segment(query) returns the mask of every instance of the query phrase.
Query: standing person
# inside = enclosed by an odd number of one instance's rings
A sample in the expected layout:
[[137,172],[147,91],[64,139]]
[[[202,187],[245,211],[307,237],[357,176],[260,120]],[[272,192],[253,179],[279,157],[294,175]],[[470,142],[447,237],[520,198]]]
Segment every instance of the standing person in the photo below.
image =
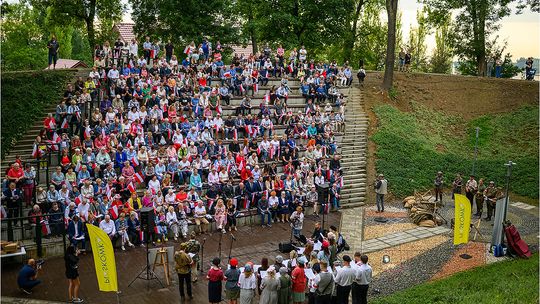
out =
[[462,192],[462,185],[463,181],[461,175],[461,174],[457,173],[452,185],[453,186],[452,199],[454,199],[454,195],[457,194],[461,194]]
[[290,218],[291,224],[291,226],[293,230],[293,235],[295,236],[299,236],[301,235],[301,231],[303,227],[304,216],[302,207],[298,206],[297,208],[296,206],[296,211],[293,212]]
[[259,304],[276,304],[278,301],[278,291],[280,288],[280,280],[276,276],[276,272],[274,267],[270,266],[267,270],[267,276],[262,279],[261,286],[262,291],[261,294]]
[[66,271],[65,272],[66,276],[69,282],[69,287],[68,291],[69,295],[69,298],[72,303],[81,303],[84,301],[79,298],[80,278],[79,280],[78,266],[79,258],[78,256],[80,252],[75,246],[71,245],[67,248],[64,258]]
[[486,188],[483,178],[480,178],[478,184],[477,191],[475,195],[476,205],[477,209],[476,207],[477,212],[476,212],[475,216],[480,217],[481,217],[483,209],[484,197],[484,192]]
[[375,185],[376,198],[377,212],[384,212],[384,195],[387,194],[387,180],[385,179],[383,174],[379,174],[376,182]]
[[332,295],[334,288],[334,278],[332,274],[328,272],[328,265],[324,260],[319,263],[320,267],[320,272],[315,276],[314,280],[314,284],[317,289],[316,293],[315,302],[317,304],[330,304],[331,302]]
[[499,57],[495,62],[495,70],[496,78],[501,78],[502,76],[502,65],[503,63],[501,59]]
[[466,193],[466,197],[468,198],[471,205],[471,211],[472,209],[473,203],[475,195],[477,191],[478,186],[476,180],[475,181],[475,176],[471,174],[469,179],[466,183],[465,189]]
[[278,292],[278,299],[277,303],[280,304],[289,304],[291,299],[291,290],[292,284],[291,277],[289,276],[287,267],[283,266],[284,267],[280,267],[279,271],[280,275],[279,279],[280,281],[280,288]]
[[166,43],[165,48],[166,60],[168,64],[173,56],[174,46],[169,38],[167,45]]
[[442,202],[443,189],[444,183],[443,173],[440,171],[438,171],[436,176],[434,182],[435,202],[439,201]]
[[179,291],[182,302],[185,299],[184,284],[186,285],[187,294],[189,299],[193,299],[192,293],[191,278],[191,267],[194,263],[191,257],[185,252],[186,248],[186,243],[182,243],[180,246],[180,250],[175,252],[175,257],[174,255],[175,263],[175,269],[178,275],[179,285]]
[[405,56],[405,52],[403,48],[401,48],[401,51],[399,53],[399,64],[398,71],[402,72],[404,70]]
[[409,50],[407,50],[407,51],[404,58],[405,58],[405,70],[403,71],[407,72],[410,72],[410,67],[412,56]]
[[221,262],[219,258],[215,257],[212,261],[212,265],[208,272],[206,277],[208,281],[208,295],[209,303],[217,303],[221,302],[222,286],[222,282],[224,279],[224,275],[222,270],[220,266],[220,262]]
[[[353,295],[352,293],[353,304],[367,304],[367,297],[369,286],[372,280],[372,269],[368,262],[368,255],[361,255],[359,263],[358,262],[359,267],[356,268],[355,273],[355,280],[353,284]],[[358,253],[355,253],[355,261],[357,254],[360,255],[359,251]]]
[[334,278],[336,285],[337,300],[337,304],[347,304],[348,302],[349,295],[351,291],[352,284],[355,278],[355,270],[350,267],[351,260],[350,256],[344,255],[342,259],[343,261],[343,267],[338,271],[334,271],[334,273],[337,273]]
[[229,262],[230,268],[226,270],[224,276],[226,281],[225,285],[225,289],[226,299],[229,300],[229,304],[237,304],[240,296],[239,278],[241,273],[241,271],[237,268],[238,264],[238,260],[236,258],[232,258]]
[[186,250],[185,248],[186,253],[190,253],[193,254],[192,258],[193,262],[191,265],[191,270],[192,282],[196,283],[198,278],[197,271],[198,267],[199,269],[199,252],[201,248],[201,245],[197,239],[196,241],[196,234],[193,230],[190,235],[190,240],[184,244],[186,244]]
[[497,193],[498,192],[493,181],[489,181],[489,186],[485,189],[484,194],[485,199],[487,208],[487,215],[484,219],[491,222],[491,218],[494,213],[496,207]]
[[293,292],[292,296],[294,304],[303,304],[305,300],[305,296],[306,278],[304,270],[305,264],[307,263],[307,259],[303,256],[297,259],[297,266],[293,270],[291,274],[292,284],[292,292]]
[[255,296],[255,290],[257,287],[256,279],[250,264],[246,264],[244,268],[244,272],[239,277],[238,285],[240,288],[240,304],[252,304]]
[[494,63],[493,57],[490,54],[487,59],[487,69],[486,76],[488,77],[492,77],[492,74]]
[[50,41],[49,41],[47,45],[48,51],[48,68],[49,70],[52,63],[53,65],[53,69],[55,69],[58,58],[58,51],[60,47],[60,46],[55,35],[52,35],[52,37]]

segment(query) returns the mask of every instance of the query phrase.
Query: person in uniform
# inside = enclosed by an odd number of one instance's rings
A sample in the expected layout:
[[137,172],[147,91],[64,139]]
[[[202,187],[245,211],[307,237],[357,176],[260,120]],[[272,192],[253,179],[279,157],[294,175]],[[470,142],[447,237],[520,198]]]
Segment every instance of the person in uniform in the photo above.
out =
[[444,184],[443,173],[440,171],[439,171],[436,176],[434,182],[435,202],[439,201],[442,202],[442,193]]
[[472,208],[473,202],[475,195],[477,191],[477,181],[475,180],[475,176],[471,174],[469,179],[466,183],[465,192],[466,190],[466,196],[469,200],[471,205],[471,210]]
[[197,269],[200,267],[199,262],[200,262],[199,257],[199,252],[201,248],[201,246],[198,240],[196,240],[196,234],[195,232],[191,232],[190,236],[190,240],[186,242],[185,252],[189,254],[189,253],[193,254],[192,258],[193,262],[191,265],[191,272],[192,282],[197,282],[198,278],[198,276]]
[[497,195],[498,191],[495,187],[495,183],[493,181],[489,181],[489,186],[485,189],[484,194],[485,199],[487,208],[487,215],[484,219],[491,222],[491,218],[494,213],[496,206]]
[[480,178],[478,183],[477,190],[475,194],[476,206],[477,211],[475,215],[475,216],[480,217],[481,217],[483,209],[484,197],[484,192],[486,188],[483,178]]
[[387,194],[387,180],[385,179],[383,174],[379,174],[376,181],[375,186],[376,198],[377,212],[384,212],[384,195]]
[[463,181],[461,175],[461,174],[457,173],[452,185],[453,186],[452,199],[454,199],[454,194],[461,194],[462,192],[462,185]]
[[174,258],[175,262],[175,269],[178,275],[179,285],[179,290],[182,301],[185,299],[184,284],[186,285],[187,294],[190,299],[193,299],[192,294],[191,280],[192,272],[192,265],[195,264],[188,254],[185,251],[187,247],[187,243],[182,243],[180,246],[180,250],[175,252]]

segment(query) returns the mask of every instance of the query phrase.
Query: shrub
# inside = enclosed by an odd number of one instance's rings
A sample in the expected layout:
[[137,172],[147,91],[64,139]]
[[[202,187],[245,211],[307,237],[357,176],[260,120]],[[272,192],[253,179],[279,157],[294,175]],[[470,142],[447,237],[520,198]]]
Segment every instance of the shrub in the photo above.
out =
[[2,91],[1,92],[1,125],[2,133],[1,158],[13,147],[14,142],[22,137],[29,127],[33,125],[35,120],[43,116],[44,109],[49,105],[56,102],[65,88],[66,81],[74,75],[74,70],[59,70],[55,71],[32,71],[6,72],[2,73],[1,78]]

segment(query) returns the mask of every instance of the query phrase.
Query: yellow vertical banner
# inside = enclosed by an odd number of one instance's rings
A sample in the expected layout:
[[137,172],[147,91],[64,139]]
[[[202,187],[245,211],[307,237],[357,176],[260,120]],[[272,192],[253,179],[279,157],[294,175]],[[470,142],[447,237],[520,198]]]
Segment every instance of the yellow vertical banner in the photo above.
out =
[[94,259],[96,275],[100,291],[118,291],[117,276],[114,252],[112,243],[107,234],[102,230],[100,228],[90,224],[86,224],[91,244]]
[[471,204],[466,196],[459,194],[455,194],[455,213],[454,236],[454,240],[453,244],[456,245],[464,243],[464,244],[468,243],[469,237],[471,217]]

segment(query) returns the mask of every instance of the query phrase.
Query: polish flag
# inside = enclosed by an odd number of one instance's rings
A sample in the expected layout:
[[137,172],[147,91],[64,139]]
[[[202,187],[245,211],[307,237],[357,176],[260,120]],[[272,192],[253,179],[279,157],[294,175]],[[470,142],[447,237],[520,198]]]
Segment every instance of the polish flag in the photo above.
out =
[[258,85],[259,84],[255,83],[254,82],[253,87],[254,92],[258,92],[259,91],[258,86]]
[[136,188],[133,183],[134,182],[130,182],[128,185],[128,187],[127,187],[130,192],[132,193],[136,192]]
[[244,209],[248,209],[248,201],[247,197],[244,197],[243,206]]
[[54,129],[56,128],[56,124],[54,120],[52,119],[50,119],[49,122],[49,127],[50,129]]
[[265,94],[264,98],[264,102],[267,103],[271,102],[270,101],[270,94],[268,93],[266,94]]
[[228,71],[224,73],[223,76],[223,77],[228,78],[230,78],[232,76],[230,71]]
[[330,176],[331,177],[333,172],[331,171],[333,170],[327,170],[326,174],[327,172],[327,180],[330,180]]
[[80,195],[76,197],[74,201],[77,206],[81,203],[83,199],[82,195]]
[[51,149],[54,151],[58,151],[59,149],[59,144],[61,141],[61,139],[56,132],[53,135],[53,137],[51,143]]
[[294,71],[292,64],[288,66],[289,73],[293,73],[293,69]]
[[184,54],[189,55],[190,51],[190,46],[186,46],[184,50]]
[[169,129],[167,131],[168,140],[171,140],[172,136],[172,131],[173,130]]
[[84,138],[86,139],[90,138],[91,134],[90,131],[91,131],[89,126],[86,126],[85,129],[84,134]]
[[214,204],[214,200],[210,199],[208,201],[208,205],[207,207],[209,211],[211,210]]
[[77,118],[77,120],[81,121],[79,120],[81,120],[81,116],[80,111],[76,111],[78,112],[75,112],[75,114]]
[[65,117],[61,125],[61,129],[66,129],[70,126],[69,125],[66,118]]
[[137,156],[133,156],[133,159],[132,157],[131,161],[134,166],[135,167],[139,166],[139,162],[137,158]]
[[260,155],[261,151],[260,145],[257,149],[257,155]]
[[51,232],[49,224],[47,220],[42,220],[40,221],[42,234],[45,236],[50,234]]
[[40,149],[39,151],[38,147],[36,142],[33,147],[32,156],[34,158],[39,158],[37,157],[41,156],[41,154]]
[[144,181],[144,180],[143,176],[141,172],[138,172],[134,174],[134,181],[137,183],[143,183]]
[[242,94],[243,93],[245,92],[245,89],[241,83],[239,88]]
[[222,109],[221,105],[220,105],[216,107],[216,112],[221,115],[222,113]]
[[238,139],[238,135],[236,127],[233,131],[233,136],[234,140],[237,140]]
[[271,145],[269,153],[269,158],[271,159],[275,158],[274,157],[275,150],[273,145]]
[[130,149],[128,148],[132,147],[132,143],[130,138],[126,144],[126,148]]
[[78,172],[81,170],[81,163],[82,162],[78,161],[75,167],[75,171]]
[[118,218],[118,207],[119,206],[115,205],[113,206],[108,210],[110,215],[112,219],[114,219]]

